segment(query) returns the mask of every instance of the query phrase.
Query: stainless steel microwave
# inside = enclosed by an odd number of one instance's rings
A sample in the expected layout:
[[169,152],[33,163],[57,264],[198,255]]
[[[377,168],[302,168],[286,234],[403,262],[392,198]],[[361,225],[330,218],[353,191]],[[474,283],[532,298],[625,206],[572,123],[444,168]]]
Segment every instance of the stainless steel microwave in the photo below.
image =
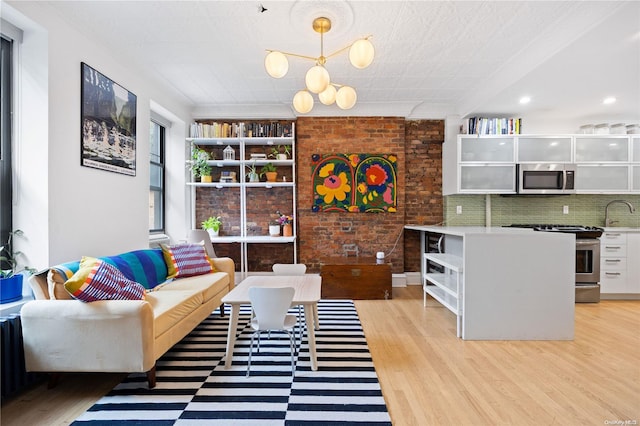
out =
[[575,173],[576,169],[574,164],[550,163],[540,163],[536,164],[522,164],[518,165],[518,179],[517,186],[519,194],[570,194],[575,193]]

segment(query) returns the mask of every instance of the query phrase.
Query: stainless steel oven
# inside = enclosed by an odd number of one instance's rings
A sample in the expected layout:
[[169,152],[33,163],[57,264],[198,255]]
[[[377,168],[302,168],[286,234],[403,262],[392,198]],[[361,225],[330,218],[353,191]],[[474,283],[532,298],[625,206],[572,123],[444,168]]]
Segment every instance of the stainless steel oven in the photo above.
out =
[[582,283],[584,284],[597,283],[600,281],[600,243],[599,239],[576,239],[576,284]]

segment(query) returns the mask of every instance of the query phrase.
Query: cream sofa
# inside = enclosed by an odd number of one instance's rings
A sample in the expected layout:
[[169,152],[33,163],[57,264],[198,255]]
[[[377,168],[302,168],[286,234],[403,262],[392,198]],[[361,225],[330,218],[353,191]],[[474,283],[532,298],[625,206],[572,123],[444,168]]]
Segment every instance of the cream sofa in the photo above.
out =
[[[60,300],[64,290],[60,288],[60,278],[56,278],[53,268],[31,277],[29,281],[36,300],[26,303],[21,310],[26,370],[51,373],[72,372],[146,372],[149,388],[155,387],[155,363],[165,352],[189,333],[219,306],[224,316],[221,299],[233,287],[235,265],[231,258],[212,258],[216,272],[174,280],[169,283],[160,285],[145,294],[145,300],[103,300],[87,303],[74,299]],[[58,374],[53,374],[50,385],[54,384]]]

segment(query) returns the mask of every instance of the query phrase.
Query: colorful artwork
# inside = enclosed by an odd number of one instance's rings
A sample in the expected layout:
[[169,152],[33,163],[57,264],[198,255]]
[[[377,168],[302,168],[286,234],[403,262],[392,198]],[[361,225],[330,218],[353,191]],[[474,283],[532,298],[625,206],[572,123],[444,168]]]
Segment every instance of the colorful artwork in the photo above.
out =
[[363,212],[395,212],[397,207],[396,193],[397,173],[397,157],[392,154],[312,154],[312,175],[313,201],[312,212],[336,211]]

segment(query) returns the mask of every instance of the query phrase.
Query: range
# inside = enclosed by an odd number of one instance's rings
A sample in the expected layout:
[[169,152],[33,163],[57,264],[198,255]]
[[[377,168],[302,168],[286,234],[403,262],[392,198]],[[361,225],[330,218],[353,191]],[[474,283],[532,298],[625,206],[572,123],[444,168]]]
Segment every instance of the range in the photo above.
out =
[[600,302],[600,243],[599,238],[605,230],[603,228],[578,225],[552,224],[512,224],[505,227],[525,228],[529,228],[535,231],[550,232],[571,233],[576,236],[576,276],[575,281],[576,291],[575,302]]

